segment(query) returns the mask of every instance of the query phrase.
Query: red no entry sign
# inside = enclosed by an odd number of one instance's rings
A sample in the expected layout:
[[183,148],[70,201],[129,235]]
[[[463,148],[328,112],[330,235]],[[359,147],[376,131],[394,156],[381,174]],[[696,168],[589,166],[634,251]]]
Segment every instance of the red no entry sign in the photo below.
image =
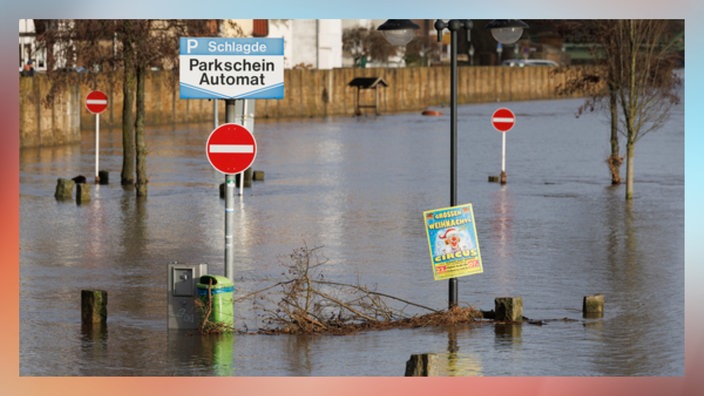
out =
[[514,126],[515,122],[515,117],[514,113],[510,110],[506,108],[498,108],[493,114],[491,120],[493,127],[500,132],[506,132],[510,130]]
[[104,111],[107,107],[108,102],[107,97],[103,92],[97,90],[89,93],[86,98],[86,107],[88,111],[94,114],[98,114]]
[[212,166],[218,171],[224,174],[237,174],[242,172],[251,166],[256,156],[256,141],[250,131],[238,124],[228,123],[218,127],[211,132],[206,144],[206,151],[207,157]]

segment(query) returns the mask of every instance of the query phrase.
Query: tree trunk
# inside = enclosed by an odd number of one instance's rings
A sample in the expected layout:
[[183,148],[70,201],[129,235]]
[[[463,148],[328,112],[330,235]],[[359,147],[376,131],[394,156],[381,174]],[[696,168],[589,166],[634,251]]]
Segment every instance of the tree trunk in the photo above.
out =
[[626,159],[627,163],[626,178],[626,201],[631,201],[633,197],[634,155],[635,144],[639,130],[635,129],[635,122],[637,115],[637,101],[639,100],[637,86],[637,82],[638,54],[636,42],[636,31],[635,22],[631,20],[628,23],[629,34],[628,39],[630,52],[629,53],[630,61],[628,73],[629,81],[628,85],[627,100],[622,100],[622,105],[626,112],[624,116],[626,124],[627,139],[626,137],[627,150]]
[[136,79],[137,83],[136,106],[135,130],[136,150],[136,193],[137,197],[147,197],[147,192],[146,157],[146,145],[144,137],[145,94],[145,89],[146,69],[144,65],[139,65],[137,68]]
[[135,59],[134,51],[130,40],[125,39],[123,42],[124,52],[124,65],[125,63],[123,86],[123,102],[122,125],[123,157],[123,161],[121,177],[121,184],[130,186],[134,184],[135,165],[135,143],[134,138],[135,134],[134,129],[135,122],[134,117],[135,91],[136,81],[134,65]]
[[611,185],[619,185],[621,182],[620,171],[620,167],[622,163],[622,159],[620,155],[620,149],[618,137],[618,98],[615,88],[610,88],[610,101],[611,123],[611,133],[610,137],[611,151],[611,155],[607,161],[611,174]]
[[626,169],[627,174],[626,179],[626,195],[625,197],[627,201],[631,201],[633,197],[634,175],[634,156],[635,143],[630,140],[627,142]]

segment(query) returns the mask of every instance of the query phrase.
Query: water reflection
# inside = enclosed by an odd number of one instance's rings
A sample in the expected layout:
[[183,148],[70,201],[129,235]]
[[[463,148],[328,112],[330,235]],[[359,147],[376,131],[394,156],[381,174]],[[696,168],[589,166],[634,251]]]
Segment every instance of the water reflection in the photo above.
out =
[[514,258],[514,249],[515,245],[512,239],[513,211],[512,198],[507,185],[503,185],[494,193],[493,200],[493,210],[491,222],[492,228],[491,240],[494,246],[492,258],[492,270],[497,272],[496,276],[499,283],[505,287],[509,287],[511,280],[510,263]]
[[99,361],[108,357],[108,331],[107,324],[103,322],[99,323],[83,323],[81,327],[80,361]]
[[292,375],[301,376],[306,376],[311,374],[313,367],[311,357],[311,336],[307,335],[300,335],[288,337],[285,345],[287,353],[284,356],[286,366],[288,367]]
[[495,344],[498,350],[510,350],[521,344],[522,338],[523,324],[498,323],[494,325]]
[[[225,376],[237,375],[234,355],[236,334],[232,333],[201,335],[197,331],[169,330],[167,340],[166,350],[167,360],[175,362],[171,369],[177,371],[170,375]],[[183,371],[186,367],[189,371]]]
[[447,353],[431,353],[416,355],[412,355],[406,363],[406,369],[405,376],[441,376],[448,377],[471,376],[479,376],[483,375],[480,359],[477,355],[468,353],[449,352]]
[[207,362],[212,371],[212,375],[219,376],[227,376],[236,375],[233,371],[233,362],[234,334],[230,333],[226,334],[221,334],[205,336],[200,336],[201,346],[199,353],[201,358]]
[[[458,328],[451,326],[447,329],[448,333],[448,345],[446,359],[447,364],[445,369],[438,369],[435,375],[456,376],[479,376],[483,375],[480,357],[476,354],[464,352],[460,352],[460,347],[458,343]],[[440,357],[437,361],[442,361],[443,357]]]
[[[212,359],[207,358],[202,351],[203,346],[201,342],[201,336],[194,331],[178,330],[168,330],[167,335],[167,343],[166,354],[167,360],[173,362],[172,369],[176,372],[171,375],[209,375],[211,371]],[[178,373],[179,368],[187,368],[191,368],[183,373]]]
[[511,231],[513,218],[511,197],[508,190],[508,186],[503,185],[495,192],[493,201],[494,206],[493,233],[498,245],[498,256],[503,258],[510,257],[510,253]]
[[457,336],[455,327],[448,329],[448,352],[416,354],[411,355],[406,364],[405,376],[479,376],[483,375],[483,371],[480,358],[477,354],[472,353],[460,352],[457,343]]
[[447,351],[443,352],[412,354],[406,363],[405,376],[479,376],[483,375],[483,370],[481,362],[481,358],[477,353],[464,352],[460,351],[458,335],[466,336],[472,329],[464,326],[460,327],[450,326],[446,329],[447,333]]

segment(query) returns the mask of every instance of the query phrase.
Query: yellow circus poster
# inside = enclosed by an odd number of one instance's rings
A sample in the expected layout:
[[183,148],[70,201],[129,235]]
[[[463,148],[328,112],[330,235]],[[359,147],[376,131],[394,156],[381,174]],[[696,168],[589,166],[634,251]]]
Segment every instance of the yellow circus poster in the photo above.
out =
[[453,207],[424,211],[423,213],[434,279],[441,280],[482,273],[483,268],[474,219],[472,203]]

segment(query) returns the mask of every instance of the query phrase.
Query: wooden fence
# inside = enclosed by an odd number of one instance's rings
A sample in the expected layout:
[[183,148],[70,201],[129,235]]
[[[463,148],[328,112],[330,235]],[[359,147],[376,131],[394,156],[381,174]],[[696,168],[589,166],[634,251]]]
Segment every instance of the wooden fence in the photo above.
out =
[[[416,111],[435,106],[449,105],[450,81],[450,68],[440,66],[417,68],[345,68],[329,70],[313,70],[297,69],[285,70],[284,80],[285,90],[284,99],[257,100],[255,118],[263,119],[310,118],[332,116],[355,116],[358,89],[347,85],[356,77],[382,77],[388,86],[379,88],[379,110],[381,114]],[[20,147],[29,147],[64,144],[80,141],[80,130],[94,128],[94,116],[86,110],[84,101],[87,93],[97,88],[108,95],[109,107],[101,116],[101,126],[120,127],[122,108],[122,81],[107,74],[92,80],[89,76],[81,76],[77,82],[61,90],[48,105],[45,100],[51,86],[46,74],[38,74],[33,77],[20,77]],[[557,90],[571,79],[587,71],[583,68],[519,67],[458,67],[458,100],[459,104],[504,101],[518,101],[563,98]],[[146,125],[169,125],[213,120],[213,102],[206,99],[179,99],[178,71],[149,72],[146,89]],[[361,101],[374,103],[375,90],[361,90]],[[221,99],[218,108],[220,120],[224,120],[225,104]],[[591,92],[576,92],[568,97],[586,96]]]

